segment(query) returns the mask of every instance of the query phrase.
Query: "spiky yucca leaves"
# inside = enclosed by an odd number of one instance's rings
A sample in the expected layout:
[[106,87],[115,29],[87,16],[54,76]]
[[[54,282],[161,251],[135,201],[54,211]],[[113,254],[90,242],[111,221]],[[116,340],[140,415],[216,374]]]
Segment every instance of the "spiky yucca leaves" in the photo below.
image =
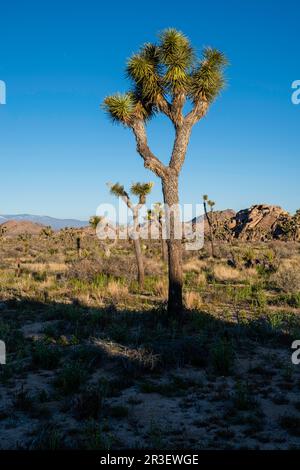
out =
[[164,91],[161,82],[161,78],[159,74],[159,51],[158,47],[152,44],[145,44],[144,46],[138,54],[134,54],[129,60],[127,66],[127,74],[133,81],[135,85],[135,91],[139,92],[139,101],[143,102],[143,106],[147,107],[146,103],[150,103],[155,104],[160,96],[164,95]]
[[203,59],[193,72],[191,76],[189,87],[189,95],[194,102],[202,98],[208,100],[206,101],[211,102],[215,99],[225,86],[225,82],[223,70],[227,64],[227,60],[223,53],[215,49],[209,48],[205,48],[203,52]]
[[141,183],[137,182],[137,183],[132,184],[131,189],[131,193],[137,196],[144,196],[148,195],[151,191],[153,187],[154,183],[152,182],[145,183]]
[[189,82],[189,73],[194,60],[194,51],[187,37],[182,33],[175,29],[171,28],[162,32],[160,36],[160,58],[161,62],[165,67],[165,74],[163,78],[163,81],[167,89],[173,91],[187,91]]
[[128,197],[128,195],[124,188],[124,186],[119,184],[120,183],[116,183],[114,184],[109,184],[110,189],[110,193],[118,197]]
[[106,97],[104,101],[103,106],[110,118],[115,122],[121,122],[125,124],[129,124],[132,114],[134,110],[135,104],[133,95],[130,93],[126,93],[122,94],[118,92],[117,94]]
[[142,94],[141,87],[137,85],[134,91],[125,93],[123,94],[119,93],[106,97],[103,103],[103,107],[113,122],[120,123],[126,126],[130,126],[134,117],[139,118],[143,120],[146,120],[153,116],[154,110],[154,105],[149,101],[144,101]]
[[89,225],[94,229],[96,229],[98,225],[104,218],[101,216],[91,216],[89,220]]
[[151,192],[154,183],[150,182],[146,183],[141,183],[137,182],[137,183],[132,184],[131,189],[131,193],[134,195],[139,197],[139,203],[141,204],[145,204],[146,198],[146,196]]
[[[139,52],[131,57],[127,64],[127,74],[133,83],[133,90],[128,93],[109,96],[104,101],[104,107],[113,120],[130,126],[136,116],[147,121],[157,110],[165,112],[167,107],[166,97],[171,95],[174,106],[178,103],[181,108],[188,97],[194,103],[201,101],[213,102],[225,85],[224,74],[224,68],[227,63],[225,56],[220,51],[208,47],[203,50],[203,57],[200,61],[196,59],[194,51],[187,37],[181,32],[171,28],[161,32],[158,45],[148,43],[143,46]],[[173,122],[176,118],[176,110],[174,109]],[[181,95],[180,102],[175,100]]]

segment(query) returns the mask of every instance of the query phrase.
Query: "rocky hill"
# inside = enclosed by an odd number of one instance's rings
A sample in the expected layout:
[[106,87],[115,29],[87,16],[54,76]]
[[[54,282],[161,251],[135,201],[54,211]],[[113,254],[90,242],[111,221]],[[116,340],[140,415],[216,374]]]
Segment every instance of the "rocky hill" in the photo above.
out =
[[283,221],[290,218],[290,214],[278,206],[266,205],[260,204],[262,205],[254,205],[248,209],[242,210],[237,213],[232,227],[235,237],[244,240],[260,240],[262,241],[274,238],[280,238],[280,235],[283,235],[280,228]]
[[[263,204],[258,205],[254,205],[247,209],[242,210],[236,213],[231,210],[217,211],[209,215],[212,225],[215,238],[221,240],[227,240],[235,238],[244,241],[265,241],[275,239],[300,241],[300,214],[297,213],[293,216],[279,206]],[[209,238],[209,229],[207,220],[205,217],[205,233]],[[202,216],[196,220],[199,222]]]
[[43,225],[27,221],[20,221],[10,220],[5,222],[0,225],[0,235],[5,237],[10,238],[16,237],[20,235],[39,235],[41,231],[44,227]]

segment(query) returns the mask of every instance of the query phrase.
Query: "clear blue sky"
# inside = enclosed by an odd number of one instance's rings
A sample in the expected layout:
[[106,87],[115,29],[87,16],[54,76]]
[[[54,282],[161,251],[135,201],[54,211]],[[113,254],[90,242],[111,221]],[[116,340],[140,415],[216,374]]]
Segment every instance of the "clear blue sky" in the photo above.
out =
[[[0,107],[0,213],[29,213],[65,217],[87,218],[94,213],[99,203],[112,201],[104,184],[108,181],[119,181],[127,185],[136,180],[154,180],[155,187],[151,201],[162,200],[159,181],[144,169],[141,158],[136,154],[134,139],[129,130],[111,125],[99,106],[104,97],[112,92],[126,90],[127,84],[124,74],[125,60],[145,42],[155,40],[157,32],[167,27],[175,27],[187,34],[198,50],[204,45],[211,45],[224,51],[232,64],[227,72],[229,84],[227,89],[213,106],[207,118],[194,128],[180,187],[182,202],[197,203],[205,192],[216,200],[218,208],[240,209],[261,202],[281,205],[292,212],[299,207],[299,175],[300,171],[299,142],[300,107],[291,104],[291,82],[300,78],[299,47],[300,7],[298,1],[255,0],[175,1],[72,1],[13,1],[1,2],[0,54],[0,79],[7,83],[7,104]],[[149,135],[150,143],[158,156],[165,160],[169,155],[173,133],[170,125],[162,119],[150,124]]]

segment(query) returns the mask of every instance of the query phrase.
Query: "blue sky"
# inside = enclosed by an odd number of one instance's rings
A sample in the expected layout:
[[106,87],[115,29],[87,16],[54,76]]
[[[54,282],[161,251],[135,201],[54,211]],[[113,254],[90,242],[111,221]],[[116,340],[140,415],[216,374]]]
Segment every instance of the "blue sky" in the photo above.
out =
[[[63,217],[89,218],[100,203],[114,201],[107,193],[106,181],[119,181],[128,186],[135,181],[155,181],[155,186],[150,201],[162,200],[160,182],[144,168],[141,158],[136,153],[134,140],[129,130],[112,125],[99,106],[105,95],[126,90],[128,83],[124,75],[125,60],[145,42],[156,40],[157,32],[167,27],[175,27],[187,34],[200,54],[202,46],[211,45],[225,52],[231,64],[227,71],[228,86],[207,115],[194,129],[180,183],[181,201],[188,203],[198,203],[205,192],[216,201],[218,208],[240,209],[261,202],[281,205],[292,212],[299,207],[299,175],[300,171],[299,144],[300,107],[291,103],[291,83],[300,78],[299,47],[300,7],[297,1],[256,0],[196,1],[109,2],[93,1],[27,1],[1,2],[0,57],[0,78],[7,84],[7,104],[0,107],[0,213],[29,213]],[[173,131],[166,119],[159,119],[149,125],[149,142],[157,155],[167,162],[172,143]]]

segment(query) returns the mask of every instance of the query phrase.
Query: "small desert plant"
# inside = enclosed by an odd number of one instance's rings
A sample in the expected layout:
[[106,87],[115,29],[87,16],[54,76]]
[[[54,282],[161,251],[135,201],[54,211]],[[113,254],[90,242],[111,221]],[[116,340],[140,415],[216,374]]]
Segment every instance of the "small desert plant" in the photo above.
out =
[[272,275],[270,280],[273,285],[278,289],[284,292],[295,293],[300,292],[300,271],[299,267],[295,264],[285,266],[281,266],[277,272],[273,275]]
[[23,386],[18,390],[16,391],[14,395],[13,402],[14,407],[16,410],[25,411],[31,411],[33,408],[33,399],[30,395],[28,390],[26,390]]
[[38,428],[36,432],[37,436],[32,442],[30,447],[34,450],[56,450],[64,448],[63,437],[62,432],[58,429],[56,425],[51,423],[46,425],[42,425]]
[[78,362],[72,363],[67,363],[59,373],[54,381],[54,385],[64,394],[68,394],[76,392],[80,387],[87,379],[87,371],[83,367],[83,365]]
[[100,426],[97,421],[91,419],[86,422],[84,429],[84,434],[85,448],[88,450],[110,450],[113,443],[114,439],[112,435],[104,431],[104,426]]
[[81,392],[79,396],[74,399],[72,409],[73,407],[73,412],[76,419],[80,420],[92,418],[96,420],[98,418],[99,414],[102,409],[103,405],[103,401],[105,396],[102,392],[101,387],[92,387],[90,386]]
[[252,397],[250,392],[249,385],[247,382],[243,382],[239,381],[236,383],[235,390],[233,400],[235,408],[239,410],[251,410],[253,407],[255,403]]
[[58,367],[60,360],[61,356],[61,352],[56,346],[48,345],[43,342],[35,342],[32,353],[32,360],[34,365],[41,368],[46,369],[53,369]]
[[128,286],[121,282],[120,281],[110,280],[107,285],[106,289],[106,293],[110,296],[115,300],[119,301],[120,300],[126,300],[128,297]]
[[198,292],[192,291],[190,291],[185,293],[185,303],[187,308],[190,309],[196,309],[200,307],[202,302],[201,298]]
[[229,375],[232,370],[234,358],[233,349],[232,344],[225,338],[218,338],[215,342],[213,346],[211,351],[211,355],[212,365],[215,372],[219,374],[224,376]]

